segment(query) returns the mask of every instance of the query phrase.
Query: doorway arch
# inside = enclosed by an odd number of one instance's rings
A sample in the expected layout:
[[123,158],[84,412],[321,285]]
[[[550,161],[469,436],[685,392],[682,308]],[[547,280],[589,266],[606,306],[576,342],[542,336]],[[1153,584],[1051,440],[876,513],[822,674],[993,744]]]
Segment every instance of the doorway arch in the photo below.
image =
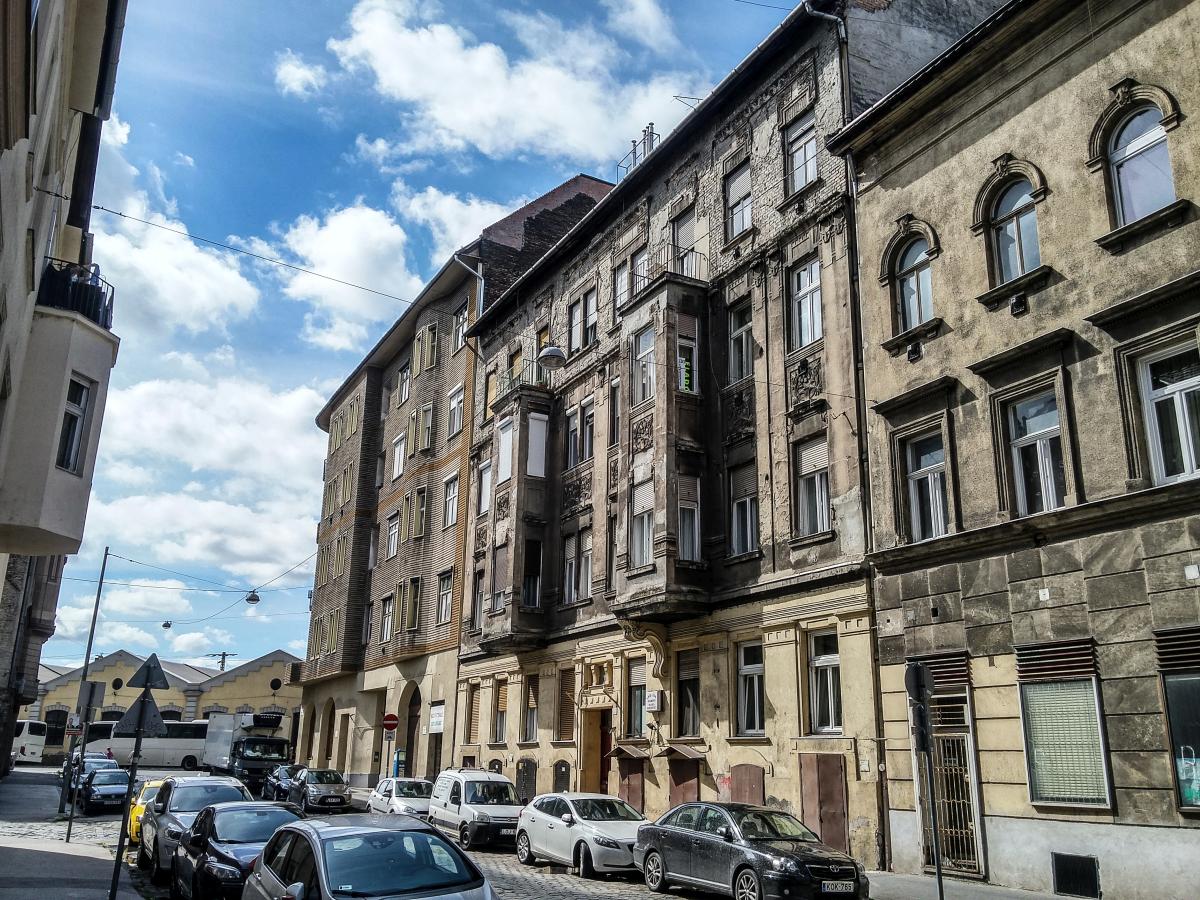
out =
[[415,684],[407,706],[405,757],[400,773],[405,777],[416,777],[416,764],[420,726],[422,701],[419,687]]
[[335,705],[333,699],[329,698],[325,702],[321,718],[321,751],[319,758],[321,767],[329,768],[332,757],[333,747]]

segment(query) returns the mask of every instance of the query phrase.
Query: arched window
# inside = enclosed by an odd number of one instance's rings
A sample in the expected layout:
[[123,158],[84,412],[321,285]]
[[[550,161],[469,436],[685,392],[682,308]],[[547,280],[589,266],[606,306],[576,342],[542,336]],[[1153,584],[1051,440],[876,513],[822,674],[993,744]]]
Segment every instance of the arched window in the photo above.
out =
[[909,243],[898,257],[896,273],[896,279],[902,326],[902,330],[907,331],[932,318],[933,312],[929,242],[923,238],[917,238]]
[[1114,129],[1108,152],[1109,168],[1119,226],[1129,224],[1174,202],[1176,196],[1162,113],[1154,104],[1137,107]]
[[991,229],[994,251],[996,284],[1004,284],[1040,266],[1040,252],[1038,244],[1037,221],[1033,188],[1029,181],[1023,178],[1013,182],[1001,191],[992,211]]

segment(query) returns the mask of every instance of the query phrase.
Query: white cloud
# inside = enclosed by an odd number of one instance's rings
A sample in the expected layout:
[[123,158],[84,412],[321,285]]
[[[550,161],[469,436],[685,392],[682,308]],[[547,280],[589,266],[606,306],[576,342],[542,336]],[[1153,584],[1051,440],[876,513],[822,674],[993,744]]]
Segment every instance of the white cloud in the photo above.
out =
[[204,660],[198,664],[210,666],[214,663],[202,655],[220,644],[220,649],[226,649],[233,641],[232,635],[228,632],[221,629],[205,627],[201,630],[180,633],[173,635],[170,639],[170,645],[173,652],[197,657]]
[[302,639],[297,639],[287,643],[287,649],[291,650],[293,653],[300,654],[306,653],[307,649],[307,641]]
[[127,144],[130,134],[130,125],[121,120],[115,111],[102,127],[102,143],[114,147],[119,147]]
[[102,623],[97,632],[97,644],[113,649],[129,645],[146,648],[155,648],[159,645],[157,637],[141,628],[131,624],[119,623]]
[[465,197],[443,192],[432,185],[414,193],[404,181],[398,180],[393,185],[392,204],[404,218],[428,227],[433,236],[432,264],[439,267],[451,253],[479,235],[483,228],[497,221],[526,202],[524,198],[503,204],[469,195]]
[[172,161],[177,165],[189,168],[194,168],[196,164],[193,157],[181,151],[176,151]]
[[284,94],[290,94],[304,99],[308,99],[321,91],[327,83],[328,75],[324,67],[318,64],[306,64],[301,57],[289,48],[276,55],[274,76],[277,88]]
[[607,25],[614,32],[644,45],[650,49],[660,51],[678,49],[680,43],[672,22],[669,16],[656,0],[600,0],[608,12]]
[[676,94],[703,95],[705,80],[693,72],[659,72],[641,81],[624,80],[613,73],[619,48],[589,25],[571,30],[546,15],[510,14],[503,17],[523,43],[524,54],[514,59],[498,44],[479,41],[467,32],[446,22],[425,22],[411,3],[382,0],[360,0],[350,15],[348,36],[327,43],[345,69],[370,73],[378,93],[400,104],[408,153],[475,148],[487,156],[502,157],[526,153],[601,163],[615,160],[651,119],[664,134],[687,110],[671,98]]
[[130,487],[146,487],[155,482],[155,473],[148,468],[136,463],[120,461],[114,461],[105,465],[103,469],[103,475],[107,480]]

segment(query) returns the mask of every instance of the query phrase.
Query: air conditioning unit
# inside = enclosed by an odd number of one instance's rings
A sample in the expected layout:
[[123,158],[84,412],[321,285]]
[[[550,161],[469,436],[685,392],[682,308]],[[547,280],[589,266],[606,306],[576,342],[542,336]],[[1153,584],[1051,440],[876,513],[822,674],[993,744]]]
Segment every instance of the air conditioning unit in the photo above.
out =
[[663,707],[662,691],[655,690],[653,691],[647,691],[645,695],[644,706],[644,710],[650,712],[660,712]]

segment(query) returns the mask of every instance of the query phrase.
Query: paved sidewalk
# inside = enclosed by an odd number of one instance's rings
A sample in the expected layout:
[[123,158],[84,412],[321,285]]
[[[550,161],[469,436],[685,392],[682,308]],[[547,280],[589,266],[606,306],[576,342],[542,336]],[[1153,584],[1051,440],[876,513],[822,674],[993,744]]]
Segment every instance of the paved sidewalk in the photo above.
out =
[[[871,885],[871,900],[937,900],[936,880],[932,877],[881,872],[868,872]],[[975,882],[944,878],[945,900],[1062,900],[1052,895],[1013,889]]]
[[[0,837],[0,898],[26,899],[38,895],[63,900],[103,900],[107,897],[113,869],[113,856],[108,850],[95,844],[79,843],[66,844],[57,840]],[[129,887],[125,878],[116,895],[123,900],[141,900],[141,895]]]

